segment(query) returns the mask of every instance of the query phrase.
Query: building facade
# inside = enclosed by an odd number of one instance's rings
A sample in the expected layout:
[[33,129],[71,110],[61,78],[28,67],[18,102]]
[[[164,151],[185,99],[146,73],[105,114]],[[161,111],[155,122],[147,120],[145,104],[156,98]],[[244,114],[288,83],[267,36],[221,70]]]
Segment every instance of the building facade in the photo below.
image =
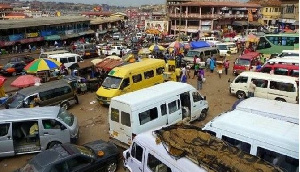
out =
[[267,5],[269,6],[265,6],[260,9],[261,18],[259,20],[260,23],[265,26],[266,25],[270,26],[271,25],[275,25],[279,20],[281,16],[281,5],[279,4],[280,5],[273,6]]
[[281,5],[281,19],[279,19],[279,22],[283,25],[291,25],[298,21],[298,26],[299,24],[299,1],[297,0],[282,0]]
[[255,4],[244,3],[238,2],[222,1],[214,1],[190,2],[178,3],[179,1],[173,2],[167,1],[168,16],[170,21],[170,33],[175,34],[179,32],[192,33],[196,33],[198,32],[224,28],[226,27],[230,27],[234,22],[240,24],[240,26],[247,25],[255,21],[257,21],[258,17],[257,12],[261,5]]

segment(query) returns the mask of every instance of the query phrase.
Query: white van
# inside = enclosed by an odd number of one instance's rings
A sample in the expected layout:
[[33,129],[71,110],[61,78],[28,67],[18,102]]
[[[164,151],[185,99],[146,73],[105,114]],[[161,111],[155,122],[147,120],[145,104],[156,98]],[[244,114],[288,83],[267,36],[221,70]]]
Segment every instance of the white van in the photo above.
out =
[[299,65],[299,57],[295,57],[291,56],[288,58],[281,58],[279,57],[270,59],[265,63],[270,64],[288,64],[295,65]]
[[221,56],[225,57],[230,55],[231,54],[237,53],[238,50],[236,44],[231,42],[225,42],[221,43],[216,43],[216,47],[218,48],[220,52],[220,56]]
[[278,75],[274,75],[265,73],[245,71],[235,78],[230,85],[229,89],[230,93],[235,95],[239,98],[243,98],[248,97],[248,86],[252,80],[256,86],[254,94],[255,97],[259,97],[268,99],[281,101],[293,103],[298,103],[298,87],[296,82],[298,78],[288,76]]
[[206,116],[209,108],[205,97],[201,96],[197,90],[191,85],[184,83],[170,81],[164,83],[126,94],[112,98],[109,110],[109,129],[110,137],[119,145],[125,147],[131,144],[134,136],[140,133],[165,125],[173,124],[183,120],[184,118],[188,118],[188,121],[194,121],[197,119],[203,120]]
[[0,157],[14,156],[15,155],[30,153],[40,152],[49,148],[53,147],[58,144],[71,142],[75,142],[78,138],[79,134],[79,127],[77,119],[74,115],[70,113],[63,108],[50,106],[52,107],[42,107],[23,109],[9,109],[0,111]]
[[251,97],[240,102],[235,108],[237,110],[253,113],[272,118],[289,122],[297,124],[299,124],[299,105],[290,103],[282,102],[274,100],[270,100],[262,98],[255,97]]
[[257,30],[258,29],[246,29],[245,31],[246,35],[252,34],[255,35],[258,33]]
[[153,135],[152,130],[144,133],[137,135],[134,139],[133,143],[128,150],[124,151],[123,154],[124,162],[124,166],[128,171],[133,172],[206,172],[205,168],[202,168],[187,158],[183,157],[178,159],[176,159],[170,156],[165,147],[162,143],[157,144],[156,139]]
[[83,60],[78,54],[68,53],[63,53],[65,54],[60,54],[50,55],[49,58],[53,59],[59,62],[64,64],[66,68],[69,68],[72,64],[83,61]]
[[215,47],[204,47],[202,48],[192,49],[187,52],[187,53],[182,60],[187,64],[193,66],[194,64],[194,59],[195,55],[196,55],[202,59],[203,59],[204,62],[206,62],[207,58],[211,58],[213,56],[217,58],[219,58],[220,54],[220,51]]
[[59,54],[69,53],[69,51],[65,50],[58,50],[54,51],[44,52],[40,54],[39,58],[49,58],[50,55]]
[[209,133],[239,148],[245,152],[259,157],[290,172],[294,172],[298,171],[299,165],[299,126],[300,125],[280,120],[271,118],[256,114],[238,110],[234,110],[220,115],[216,117],[205,125],[202,129]]

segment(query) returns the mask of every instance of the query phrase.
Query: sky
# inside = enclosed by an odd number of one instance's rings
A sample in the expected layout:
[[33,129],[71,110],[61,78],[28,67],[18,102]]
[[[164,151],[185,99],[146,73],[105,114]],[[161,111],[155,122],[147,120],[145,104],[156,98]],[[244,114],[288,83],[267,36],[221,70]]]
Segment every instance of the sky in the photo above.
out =
[[40,0],[43,1],[47,1],[62,2],[77,3],[94,4],[104,4],[120,6],[127,6],[125,7],[132,6],[138,6],[148,4],[148,5],[161,4],[165,4],[166,2],[166,0],[87,0],[89,1],[85,0]]

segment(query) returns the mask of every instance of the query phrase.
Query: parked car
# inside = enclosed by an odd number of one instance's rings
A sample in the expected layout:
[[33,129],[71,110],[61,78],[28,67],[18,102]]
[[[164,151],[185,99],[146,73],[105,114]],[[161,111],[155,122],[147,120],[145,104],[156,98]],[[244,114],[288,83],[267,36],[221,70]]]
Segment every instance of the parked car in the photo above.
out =
[[95,171],[104,172],[102,171],[111,172],[115,172],[117,169],[119,154],[118,148],[114,144],[100,140],[98,140],[86,144],[82,146],[80,146],[68,143],[57,146],[42,152],[35,156],[23,167],[17,170],[19,172],[35,171],[44,172],[80,172],[97,172]]
[[22,62],[10,62],[8,63],[2,68],[0,72],[1,72],[1,74],[5,75],[9,75],[16,76],[16,75],[21,73],[22,72],[23,72],[25,66],[26,66],[25,62],[21,61]]
[[13,57],[8,61],[11,62],[25,62],[23,63],[28,64],[36,59],[32,58],[34,57],[28,56],[16,56],[18,57]]

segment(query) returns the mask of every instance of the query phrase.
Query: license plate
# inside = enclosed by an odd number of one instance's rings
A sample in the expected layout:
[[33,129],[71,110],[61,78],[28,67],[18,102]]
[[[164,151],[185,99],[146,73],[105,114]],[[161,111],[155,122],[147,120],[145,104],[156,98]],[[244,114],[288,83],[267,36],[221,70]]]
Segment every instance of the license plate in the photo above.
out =
[[113,135],[117,137],[118,136],[118,132],[114,131],[113,130]]
[[90,55],[90,53],[86,53],[86,55]]

